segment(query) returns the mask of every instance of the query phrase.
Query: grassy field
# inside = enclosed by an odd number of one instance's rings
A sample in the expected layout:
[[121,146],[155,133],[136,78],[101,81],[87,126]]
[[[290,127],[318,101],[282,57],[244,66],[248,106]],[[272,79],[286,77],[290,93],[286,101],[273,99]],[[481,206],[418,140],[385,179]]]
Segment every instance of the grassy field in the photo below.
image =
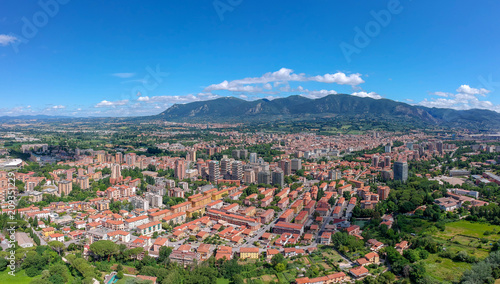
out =
[[336,263],[338,262],[342,262],[347,263],[335,250],[331,249],[332,250],[327,250],[322,252],[324,259],[329,259],[332,261]]
[[[123,273],[128,274],[134,275],[138,274],[138,271],[133,267],[127,266],[123,266]],[[111,267],[112,270],[116,270],[117,266],[117,264],[113,264]]]
[[125,276],[124,278],[118,280],[115,284],[123,284],[125,283],[127,279],[134,278],[134,277]]
[[229,284],[230,282],[230,280],[222,278],[217,278],[216,284]]
[[353,221],[353,225],[357,225],[360,226],[361,230],[362,229],[368,224],[369,224],[369,221],[365,220],[359,220],[354,222]]
[[278,281],[276,276],[274,275],[263,275],[261,278],[264,283],[271,283],[276,282]]
[[460,262],[454,262],[450,259],[444,258],[439,257],[436,253],[428,257],[428,259],[422,261],[425,265],[428,274],[440,281],[446,281],[455,282],[459,281],[464,271],[465,271],[471,267],[471,264]]
[[[481,223],[476,223],[463,220],[447,223],[444,231],[438,231],[433,234],[434,239],[445,247],[447,251],[454,253],[463,251],[480,259],[487,257],[491,249],[491,243],[499,238],[499,235],[496,233],[484,235],[485,232],[500,232],[500,226]],[[428,274],[440,281],[457,282],[461,277],[464,271],[470,268],[471,264],[460,262],[455,262],[447,258],[440,258],[437,254],[433,254],[427,259],[421,261],[425,264]],[[479,239],[486,239],[490,242],[484,243]]]
[[[433,235],[436,240],[437,241],[445,246],[448,250],[453,252],[464,251],[481,259],[485,258],[489,253],[492,245],[494,241],[498,240],[499,236],[497,233],[492,233],[488,235],[484,235],[485,232],[500,232],[500,226],[480,223],[475,223],[463,220],[455,222],[447,223],[444,231],[438,231]],[[484,243],[480,241],[485,238],[488,242]]]
[[453,237],[457,235],[463,235],[471,237],[480,238],[485,238],[489,240],[495,240],[499,238],[499,234],[492,234],[485,236],[483,233],[487,231],[492,232],[500,232],[500,226],[492,225],[484,223],[470,222],[471,221],[460,220],[460,221],[449,223],[447,223],[444,231],[436,233],[436,236],[444,239],[448,239]]
[[24,270],[21,271],[16,273],[14,277],[8,274],[9,269],[6,270],[0,273],[0,283],[24,284],[26,284],[30,283],[33,279],[35,279],[40,277],[42,276],[38,276],[31,278],[26,275]]

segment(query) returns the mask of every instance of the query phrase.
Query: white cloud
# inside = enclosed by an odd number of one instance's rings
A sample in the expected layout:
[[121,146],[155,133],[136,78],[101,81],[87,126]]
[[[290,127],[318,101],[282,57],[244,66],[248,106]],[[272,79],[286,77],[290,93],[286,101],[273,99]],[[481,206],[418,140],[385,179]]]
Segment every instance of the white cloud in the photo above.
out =
[[461,85],[456,91],[459,93],[470,95],[481,95],[483,96],[490,92],[490,91],[484,88],[480,88],[480,89],[473,88],[468,85]]
[[339,72],[332,74],[327,74],[307,77],[304,73],[294,73],[293,69],[282,68],[275,72],[269,72],[264,74],[260,77],[252,77],[230,81],[226,80],[218,84],[213,84],[205,88],[205,91],[223,90],[245,92],[260,92],[264,89],[269,90],[273,89],[270,83],[274,83],[274,87],[291,82],[298,82],[311,81],[325,83],[334,83],[342,85],[347,85],[356,86],[365,82],[361,77],[362,75],[358,73],[347,75],[345,73]]
[[104,100],[103,100],[95,105],[96,108],[103,107],[111,107],[122,106],[128,104],[129,100],[110,101]]
[[361,97],[367,97],[375,99],[382,99],[383,97],[378,94],[374,92],[369,92],[369,93],[363,91],[359,92],[355,92],[350,95]]
[[448,97],[453,95],[453,94],[445,92],[435,92],[430,94],[433,95],[443,97]]
[[6,46],[17,41],[18,39],[16,37],[4,34],[0,34],[0,45],[2,46]]
[[1,113],[5,113],[7,115],[12,115],[14,116],[26,114],[31,114],[32,112],[33,111],[29,108],[22,106],[18,106],[10,109],[4,108],[5,109],[1,109]]
[[177,103],[186,103],[198,101],[210,100],[215,99],[220,97],[219,95],[210,93],[200,93],[196,94],[190,94],[182,96],[166,96],[168,95],[162,96],[154,96],[150,97],[146,96],[140,97],[136,100],[140,102],[153,103],[161,103],[165,105],[169,105]]
[[347,85],[356,86],[365,82],[361,77],[361,74],[357,73],[355,74],[345,75],[347,74],[340,72],[338,72],[334,74],[326,74],[322,76],[317,75],[319,76],[310,77],[308,81],[315,81],[325,83],[334,83],[342,85]]
[[48,107],[47,107],[43,110],[42,114],[46,112],[53,112],[62,110],[66,108],[66,106],[62,105],[56,105]]
[[122,78],[130,78],[136,75],[134,74],[136,73],[115,73],[111,75],[117,77]]
[[475,97],[471,98],[467,98],[453,97],[455,98],[445,99],[447,98],[431,99],[432,100],[425,99],[418,104],[427,107],[444,108],[448,108],[457,110],[480,109],[485,109],[500,112],[500,105],[496,105],[489,101],[481,101]]
[[266,99],[270,101],[271,101],[275,99],[282,98],[279,96],[267,96],[262,99]]
[[[322,89],[324,90],[311,90],[313,91],[305,90],[304,89],[305,93],[299,95],[301,95],[301,96],[313,99],[321,98],[332,94],[336,94],[338,93],[334,90],[326,90]],[[301,88],[300,85],[299,87]]]
[[489,90],[482,88],[479,89],[470,87],[469,85],[461,85],[456,91],[459,93],[455,94],[452,93],[436,92],[432,94],[440,96],[443,98],[429,99],[425,99],[417,104],[428,107],[443,108],[447,108],[459,110],[478,109],[486,109],[495,111],[500,112],[500,105],[496,105],[489,101],[485,101],[479,100],[478,96],[484,96],[490,92]]
[[239,92],[261,92],[263,88],[250,85],[240,85],[236,83],[225,80],[225,81],[222,82],[218,84],[214,84],[209,86],[210,87],[205,88],[205,91],[226,90],[228,91]]
[[132,104],[118,108],[112,108],[107,110],[105,115],[122,116],[131,116],[152,115],[157,114],[161,111],[165,110],[174,104],[181,104],[199,101],[212,100],[220,97],[219,95],[210,93],[199,93],[195,94],[191,94],[180,96],[171,96],[167,95],[159,96],[144,96],[140,97]]

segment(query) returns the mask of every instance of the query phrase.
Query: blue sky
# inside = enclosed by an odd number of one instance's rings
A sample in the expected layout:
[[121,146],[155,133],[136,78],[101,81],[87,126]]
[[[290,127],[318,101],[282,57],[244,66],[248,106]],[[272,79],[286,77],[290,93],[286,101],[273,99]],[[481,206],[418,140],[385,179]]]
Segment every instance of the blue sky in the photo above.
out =
[[473,3],[469,1],[333,1],[329,0],[313,1],[204,0],[166,1],[93,1],[55,0],[35,1],[4,1],[0,7],[0,115],[40,114],[82,116],[124,116],[156,114],[174,104],[232,95],[250,100],[265,97],[273,98],[291,95],[301,95],[314,98],[333,93],[342,93],[388,99],[434,107],[448,107],[457,109],[482,108],[500,111],[500,57],[499,18],[500,2],[492,0]]

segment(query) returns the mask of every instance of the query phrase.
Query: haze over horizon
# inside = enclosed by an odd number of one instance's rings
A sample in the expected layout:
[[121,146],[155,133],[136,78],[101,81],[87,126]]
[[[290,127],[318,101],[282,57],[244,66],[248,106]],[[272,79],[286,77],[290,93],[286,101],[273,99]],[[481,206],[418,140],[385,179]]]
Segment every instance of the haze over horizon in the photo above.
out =
[[138,3],[131,1],[111,1],[94,6],[75,1],[52,0],[19,4],[8,1],[0,12],[0,77],[2,103],[0,116],[39,115],[76,116],[136,116],[158,114],[174,104],[232,96],[248,100],[264,98],[271,99],[293,95],[317,98],[330,94],[342,93],[377,99],[384,98],[422,106],[459,109],[481,108],[500,112],[500,100],[496,95],[500,86],[499,59],[496,53],[500,46],[500,40],[492,36],[491,28],[500,25],[496,12],[500,7],[497,1],[485,1],[470,7],[461,1],[442,1],[438,3],[427,1],[398,1],[341,3],[321,1],[321,5],[305,5],[300,1],[289,1],[285,4],[260,1],[187,1],[171,3]]

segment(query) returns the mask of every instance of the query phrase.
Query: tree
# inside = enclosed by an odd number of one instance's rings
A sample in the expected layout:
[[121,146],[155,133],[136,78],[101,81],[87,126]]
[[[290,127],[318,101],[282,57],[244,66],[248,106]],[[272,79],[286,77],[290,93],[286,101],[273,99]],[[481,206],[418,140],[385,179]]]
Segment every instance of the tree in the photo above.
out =
[[331,205],[329,206],[334,206],[336,202],[336,198],[332,195],[328,201],[328,203]]
[[271,258],[271,263],[273,267],[280,263],[281,263],[285,260],[284,256],[280,253],[276,254]]
[[403,256],[407,259],[412,263],[413,263],[419,260],[419,255],[418,251],[410,249],[408,249],[403,252]]
[[243,277],[239,274],[235,274],[231,280],[231,284],[243,284],[245,283]]
[[124,277],[124,275],[123,271],[119,271],[116,276],[118,277],[116,278],[123,279]]
[[159,262],[163,262],[167,260],[172,251],[172,248],[166,246],[162,246],[159,251]]
[[109,262],[111,256],[117,253],[118,251],[118,247],[114,242],[107,240],[102,240],[95,242],[90,245],[90,250],[96,255],[101,258],[106,257],[107,255],[107,259]]
[[54,250],[57,251],[60,256],[62,254],[60,253],[64,250],[65,246],[62,242],[58,241],[52,241],[47,244]]
[[189,273],[185,280],[182,282],[185,284],[211,284],[216,282],[217,278],[217,271],[212,268],[208,267],[199,266],[194,270],[193,269],[192,273]]
[[423,278],[426,274],[426,270],[424,265],[420,263],[413,263],[415,264],[411,264],[410,267],[409,277],[412,281],[414,283],[418,283],[419,280]]
[[124,256],[127,258],[131,258],[137,259],[138,255],[142,253],[144,249],[145,248],[139,247],[131,249],[130,249],[124,252]]
[[177,269],[175,269],[166,276],[162,282],[162,284],[174,284],[181,283],[182,281],[181,275]]
[[279,263],[275,266],[275,270],[278,272],[281,272],[285,270],[286,268],[285,264],[283,263]]
[[[54,264],[49,267],[49,272],[51,276],[49,279],[51,282],[56,283],[65,283],[68,281],[69,275],[67,267],[63,264],[59,263],[55,264]],[[61,279],[64,281],[60,282],[56,282],[52,280],[57,280],[55,279],[59,280]]]

